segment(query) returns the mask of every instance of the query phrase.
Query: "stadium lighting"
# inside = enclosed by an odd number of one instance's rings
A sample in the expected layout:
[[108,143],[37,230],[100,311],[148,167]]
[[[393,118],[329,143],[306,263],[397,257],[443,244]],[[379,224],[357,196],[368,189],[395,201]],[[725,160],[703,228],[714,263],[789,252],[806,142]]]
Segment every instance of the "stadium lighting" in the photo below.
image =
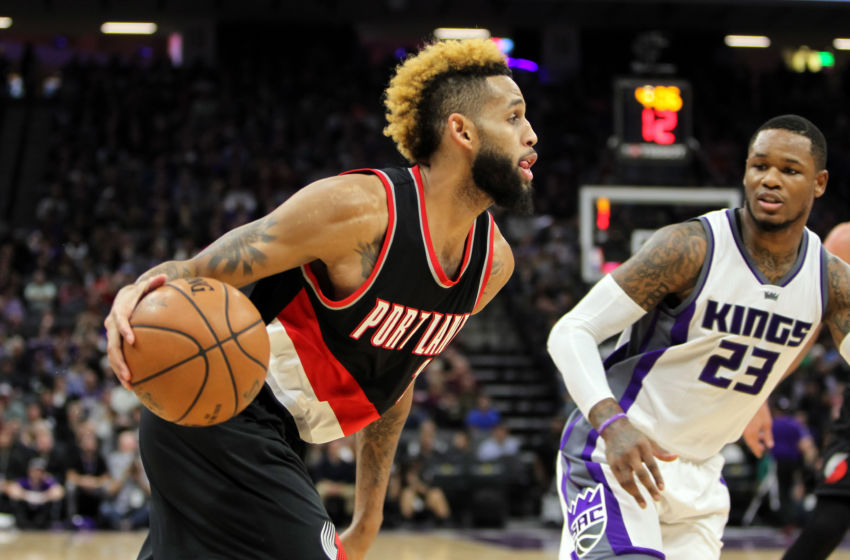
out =
[[724,41],[727,46],[734,47],[757,48],[766,48],[770,46],[771,42],[767,36],[757,35],[726,35]]
[[525,59],[517,58],[506,57],[507,64],[510,68],[514,68],[525,71],[532,72],[538,72],[538,64],[533,61]]
[[491,34],[488,29],[474,28],[438,28],[434,30],[434,36],[438,39],[442,40],[453,39],[469,39],[480,38],[485,39],[490,38]]
[[850,50],[850,38],[836,38],[833,42],[834,48],[838,50]]
[[104,22],[101,27],[101,32],[105,34],[136,34],[149,35],[155,33],[157,29],[157,24],[150,22]]
[[12,26],[12,18],[10,17],[0,16],[0,29],[6,29]]

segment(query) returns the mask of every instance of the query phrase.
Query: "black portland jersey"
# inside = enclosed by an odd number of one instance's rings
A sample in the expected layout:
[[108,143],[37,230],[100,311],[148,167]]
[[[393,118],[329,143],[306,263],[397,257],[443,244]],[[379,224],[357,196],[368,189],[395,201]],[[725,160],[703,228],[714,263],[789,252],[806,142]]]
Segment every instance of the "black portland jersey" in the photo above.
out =
[[352,295],[335,301],[323,293],[310,264],[260,280],[250,297],[264,317],[272,344],[267,383],[295,418],[302,440],[313,442],[329,441],[358,431],[394,405],[414,379],[459,333],[484,292],[493,260],[494,222],[488,211],[478,217],[469,231],[459,272],[450,280],[442,269],[432,245],[425,208],[423,187],[419,167],[356,170],[349,173],[374,173],[385,185],[388,209],[388,225],[381,251],[369,277]]

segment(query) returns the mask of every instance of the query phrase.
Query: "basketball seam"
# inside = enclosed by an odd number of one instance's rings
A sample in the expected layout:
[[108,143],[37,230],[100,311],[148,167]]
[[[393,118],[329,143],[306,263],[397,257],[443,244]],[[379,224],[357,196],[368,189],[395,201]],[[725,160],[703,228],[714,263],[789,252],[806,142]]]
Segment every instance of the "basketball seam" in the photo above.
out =
[[182,336],[190,340],[199,348],[197,353],[186,358],[142,379],[131,381],[130,386],[135,387],[164,374],[200,356],[206,358],[206,354],[207,350],[202,347],[194,337],[182,331],[172,328],[158,325],[140,324],[133,324],[133,329],[145,329],[165,331]]
[[[165,284],[174,289],[184,297],[196,310],[206,325],[220,349],[224,361],[232,381],[233,377],[232,368],[226,354],[221,346],[221,342],[211,324],[201,309],[183,290],[171,283]],[[193,401],[189,409],[178,419],[174,422],[178,423],[186,417],[195,405],[202,394],[209,376],[205,376],[204,381]],[[226,314],[228,295],[226,287],[224,288],[225,298],[225,314]],[[238,406],[238,395],[237,393],[234,411]],[[222,282],[218,281],[219,284],[223,286]]]
[[[239,409],[240,397],[235,377],[233,370],[230,366],[229,362],[223,348],[222,347],[221,351],[228,365],[228,370],[234,397],[234,408],[233,415],[235,416]],[[238,347],[238,343],[231,325],[229,314],[229,290],[225,289],[224,315],[228,330],[231,334]]]

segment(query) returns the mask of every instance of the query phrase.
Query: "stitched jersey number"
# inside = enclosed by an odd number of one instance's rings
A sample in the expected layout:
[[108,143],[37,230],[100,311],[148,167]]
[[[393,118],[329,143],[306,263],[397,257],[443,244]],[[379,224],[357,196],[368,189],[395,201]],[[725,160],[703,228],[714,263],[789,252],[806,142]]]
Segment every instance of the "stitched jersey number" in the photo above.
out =
[[[749,347],[745,345],[725,340],[720,342],[719,347],[732,351],[729,356],[715,355],[710,357],[699,377],[701,381],[723,388],[728,388],[733,380],[716,375],[719,369],[723,368],[736,371],[740,368]],[[761,364],[750,365],[744,373],[754,377],[751,384],[736,382],[732,389],[740,392],[754,395],[759,393],[763,387],[779,355],[778,353],[765,350],[757,347],[752,347],[752,358],[759,358],[763,360]]]

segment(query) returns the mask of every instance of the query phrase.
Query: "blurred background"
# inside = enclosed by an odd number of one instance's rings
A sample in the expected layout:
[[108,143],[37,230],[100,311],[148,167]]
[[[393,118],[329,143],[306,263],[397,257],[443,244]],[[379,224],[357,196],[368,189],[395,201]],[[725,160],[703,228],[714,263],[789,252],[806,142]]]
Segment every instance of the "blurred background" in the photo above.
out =
[[[259,217],[317,178],[356,168],[405,164],[383,132],[382,94],[394,65],[429,39],[482,34],[500,43],[528,102],[528,116],[539,137],[535,216],[523,219],[494,210],[500,227],[514,248],[517,271],[504,290],[417,382],[415,404],[400,446],[385,513],[386,527],[503,527],[515,522],[556,532],[561,520],[553,484],[560,429],[573,406],[544,348],[550,326],[604,273],[618,266],[655,227],[738,202],[747,143],[756,126],[779,113],[798,113],[817,123],[828,139],[828,193],[817,202],[808,227],[823,237],[838,221],[850,219],[850,104],[850,2],[790,0],[687,1],[447,0],[288,1],[284,0],[3,0],[0,4],[0,479],[5,487],[43,469],[63,491],[36,512],[0,496],[0,525],[10,528],[129,530],[147,525],[147,483],[138,461],[136,430],[140,403],[116,383],[105,357],[104,318],[117,290],[160,261],[190,256],[227,230]],[[725,474],[733,500],[731,527],[768,527],[790,536],[807,517],[820,447],[849,371],[826,336],[772,398],[777,424],[775,453],[758,460],[741,444],[727,446]],[[331,514],[342,525],[348,521],[353,474],[351,441],[312,447],[308,461]]]

